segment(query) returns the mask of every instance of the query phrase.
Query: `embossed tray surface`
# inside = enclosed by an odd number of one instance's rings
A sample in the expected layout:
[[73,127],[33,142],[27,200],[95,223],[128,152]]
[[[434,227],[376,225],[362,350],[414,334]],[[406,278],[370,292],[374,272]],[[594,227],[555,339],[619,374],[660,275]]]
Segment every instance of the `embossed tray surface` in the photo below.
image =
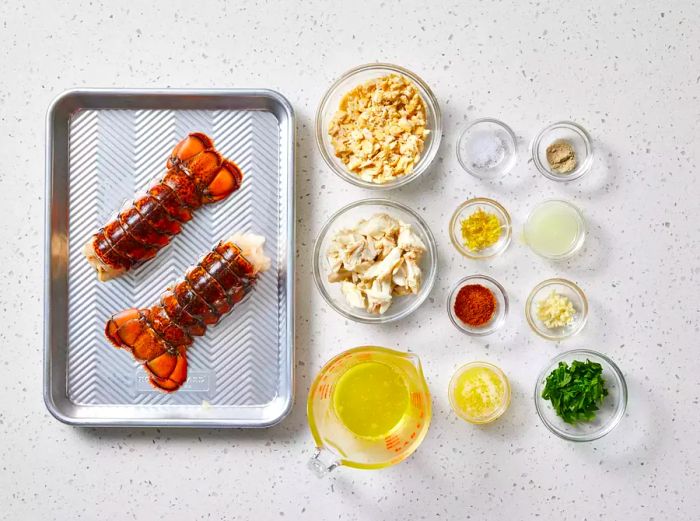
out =
[[[263,90],[182,91],[178,90],[77,90],[62,94],[49,109],[47,121],[45,352],[44,396],[49,411],[60,420],[75,425],[131,426],[265,427],[277,423],[289,412],[293,399],[293,370],[294,148],[294,116],[290,105],[279,93]],[[237,231],[249,231],[266,236],[266,252],[273,260],[271,269],[261,275],[253,293],[188,349],[188,380],[179,391],[168,395],[151,388],[144,371],[129,352],[112,347],[103,335],[105,322],[111,314],[126,308],[149,306],[215,243]],[[126,202],[164,173],[167,158],[175,144],[192,130],[210,134],[218,151],[238,164],[244,173],[242,188],[224,201],[203,207],[156,258],[115,280],[100,283],[80,251],[86,240]]]

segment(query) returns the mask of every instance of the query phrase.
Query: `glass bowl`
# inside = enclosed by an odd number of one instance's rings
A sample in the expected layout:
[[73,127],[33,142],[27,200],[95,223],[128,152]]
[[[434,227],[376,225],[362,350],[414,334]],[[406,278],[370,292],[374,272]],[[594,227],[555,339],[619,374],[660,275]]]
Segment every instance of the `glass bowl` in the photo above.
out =
[[[528,296],[525,307],[525,314],[528,323],[535,333],[548,340],[559,341],[573,336],[579,333],[585,325],[588,317],[588,302],[586,296],[579,286],[572,282],[561,278],[553,278],[544,281],[535,286]],[[537,310],[539,302],[547,298],[552,291],[567,297],[572,303],[575,310],[574,320],[570,325],[549,329],[538,317]]]
[[[561,121],[552,124],[541,130],[531,143],[531,153],[533,162],[540,173],[549,179],[563,182],[575,180],[590,171],[593,160],[593,149],[590,136],[584,128],[574,122],[566,121]],[[546,155],[546,149],[553,143],[558,141],[568,141],[573,147],[576,157],[577,165],[573,171],[566,173],[559,173],[550,168]]]
[[[508,298],[504,287],[494,279],[485,275],[471,275],[464,278],[457,282],[450,292],[447,301],[447,310],[452,323],[461,331],[466,334],[473,336],[483,336],[491,334],[503,326],[508,312],[509,304]],[[459,290],[464,286],[470,284],[476,284],[481,285],[489,289],[493,294],[497,303],[496,309],[491,319],[484,325],[480,327],[471,326],[461,321],[456,315],[454,310],[454,306]]]
[[[523,229],[524,240],[531,250],[538,255],[551,260],[564,260],[576,254],[582,247],[585,241],[586,233],[586,224],[582,213],[574,204],[561,200],[551,199],[543,202],[536,206],[529,214]],[[562,218],[566,213],[574,223],[576,228],[564,247],[554,252],[552,247],[547,251],[544,247],[546,243],[551,243],[556,240],[558,235],[565,230],[553,228],[554,220],[563,223]],[[549,225],[545,220],[549,214]]]
[[[425,301],[435,282],[437,266],[437,249],[434,237],[425,221],[415,212],[402,204],[386,199],[364,199],[345,206],[332,215],[317,236],[313,254],[313,275],[317,288],[330,307],[348,319],[364,323],[388,323],[404,318],[414,311]],[[362,309],[350,306],[341,292],[340,283],[332,283],[327,280],[330,269],[326,256],[333,235],[339,230],[353,226],[362,219],[366,219],[378,213],[386,213],[412,226],[413,231],[423,242],[428,250],[423,254],[420,264],[422,272],[422,284],[417,294],[394,297],[390,306],[383,315],[372,314]]]
[[[566,440],[580,442],[596,440],[612,431],[618,424],[624,415],[627,403],[627,387],[624,377],[616,364],[605,355],[591,350],[577,349],[562,353],[551,360],[538,376],[534,396],[537,413],[547,428],[556,435]],[[565,422],[556,414],[549,400],[545,400],[541,396],[547,376],[557,367],[560,361],[570,363],[575,360],[584,361],[588,360],[601,364],[602,368],[602,376],[609,394],[605,398],[593,421],[572,425]]]
[[[470,423],[479,424],[486,424],[494,421],[504,414],[508,408],[511,400],[511,388],[508,379],[503,371],[495,365],[484,362],[470,362],[460,367],[453,375],[450,381],[448,389],[448,395],[450,404],[454,412],[462,419]],[[505,392],[502,403],[490,415],[482,417],[472,417],[467,415],[459,406],[455,397],[456,387],[459,377],[468,370],[476,367],[481,367],[492,370],[499,378],[503,384]]]
[[[505,123],[493,118],[482,118],[471,122],[460,135],[457,145],[457,157],[460,164],[466,172],[480,179],[494,179],[506,174],[512,169],[515,164],[517,155],[517,142],[515,134]],[[489,151],[496,161],[492,161],[488,155]]]
[[[455,211],[451,219],[449,232],[451,241],[454,246],[460,253],[466,257],[474,259],[483,259],[493,257],[503,253],[510,243],[512,234],[511,217],[505,208],[495,200],[484,198],[475,198],[466,201],[459,206]],[[485,211],[496,215],[501,225],[501,235],[499,239],[496,243],[489,247],[478,251],[467,248],[462,239],[461,226],[461,221],[467,218],[480,208]]]
[[[380,190],[400,187],[417,178],[426,171],[436,156],[442,136],[442,121],[441,112],[436,98],[426,83],[412,72],[399,66],[383,63],[361,65],[348,71],[332,84],[321,100],[316,116],[316,140],[322,157],[331,170],[344,180],[361,187]],[[336,156],[328,133],[329,123],[338,109],[341,98],[352,88],[369,80],[387,75],[393,73],[402,75],[414,83],[424,102],[426,110],[426,127],[430,132],[426,138],[423,151],[411,174],[399,177],[392,181],[380,184],[364,180],[355,174],[348,171],[345,166]]]

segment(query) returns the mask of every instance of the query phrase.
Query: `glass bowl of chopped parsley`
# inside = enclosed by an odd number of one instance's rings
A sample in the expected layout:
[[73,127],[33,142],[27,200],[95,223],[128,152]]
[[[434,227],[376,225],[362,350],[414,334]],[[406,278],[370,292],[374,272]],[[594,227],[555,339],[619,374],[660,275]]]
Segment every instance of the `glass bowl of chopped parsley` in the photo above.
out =
[[624,377],[616,364],[607,356],[591,350],[579,349],[563,353],[551,360],[539,375],[535,390],[535,401],[537,412],[545,426],[552,432],[565,440],[578,442],[591,441],[601,438],[613,430],[623,417],[627,402],[627,388]]

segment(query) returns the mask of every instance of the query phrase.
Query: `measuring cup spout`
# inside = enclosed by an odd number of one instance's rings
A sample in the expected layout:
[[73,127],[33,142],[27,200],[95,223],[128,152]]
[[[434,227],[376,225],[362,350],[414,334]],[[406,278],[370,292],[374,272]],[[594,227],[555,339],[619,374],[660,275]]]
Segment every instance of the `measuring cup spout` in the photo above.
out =
[[339,458],[334,452],[324,447],[316,447],[314,454],[309,460],[307,466],[318,478],[322,478],[341,465]]
[[411,361],[411,362],[417,369],[421,369],[421,364],[420,360],[418,356],[412,353],[406,353],[406,355],[407,359]]
[[420,376],[423,377],[422,367],[420,359],[416,354],[412,353],[408,352],[410,353],[405,353],[403,356],[412,364]]

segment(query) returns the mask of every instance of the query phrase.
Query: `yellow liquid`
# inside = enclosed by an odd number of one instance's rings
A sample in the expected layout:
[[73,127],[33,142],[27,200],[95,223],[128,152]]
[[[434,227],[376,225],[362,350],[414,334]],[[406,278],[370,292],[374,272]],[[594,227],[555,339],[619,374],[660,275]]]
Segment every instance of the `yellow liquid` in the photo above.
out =
[[560,202],[552,201],[537,208],[528,220],[525,231],[525,240],[535,252],[548,256],[555,256],[564,255],[572,249],[580,233],[579,221],[575,210],[569,206]]
[[491,418],[508,400],[508,391],[507,384],[500,375],[490,368],[481,366],[474,366],[468,368],[458,376],[454,386],[453,395],[453,406],[461,412],[463,416],[470,421],[478,422],[492,421],[498,416]]
[[357,365],[351,368],[340,377],[333,392],[333,406],[340,421],[350,430],[358,436],[372,438],[385,436],[397,426],[407,412],[409,405],[409,391],[403,376],[396,370],[384,363],[369,361]]

